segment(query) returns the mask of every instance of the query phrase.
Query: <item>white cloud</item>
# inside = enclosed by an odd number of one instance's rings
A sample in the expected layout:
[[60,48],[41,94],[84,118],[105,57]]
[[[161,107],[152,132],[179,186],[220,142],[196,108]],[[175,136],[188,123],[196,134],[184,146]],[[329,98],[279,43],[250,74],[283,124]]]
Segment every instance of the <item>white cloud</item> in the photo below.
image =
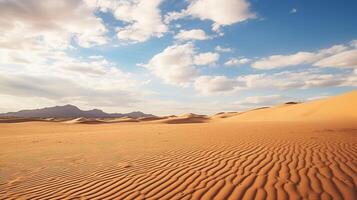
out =
[[201,53],[195,56],[194,57],[194,63],[197,65],[214,65],[219,59],[219,55],[220,54],[211,52],[207,52],[205,53]]
[[103,58],[94,60],[87,60],[89,59],[82,60],[69,57],[65,57],[62,59],[54,62],[48,67],[50,68],[54,68],[72,73],[73,72],[78,73],[78,75],[86,75],[97,76],[99,77],[104,75],[108,75],[122,79],[122,78],[126,77],[125,79],[129,78],[127,74],[121,72],[115,64],[110,62]]
[[315,63],[314,66],[323,67],[352,67],[357,68],[357,50],[347,50],[349,51],[344,51],[340,53],[334,55],[323,59]]
[[101,11],[108,12],[108,11],[112,12],[115,18],[124,22],[128,24],[123,27],[117,28],[117,35],[118,39],[131,42],[143,42],[153,37],[162,37],[168,30],[167,26],[162,22],[161,15],[159,6],[164,0],[130,0],[102,1],[98,0],[95,4]]
[[200,93],[206,95],[211,95],[215,94],[236,92],[242,90],[267,89],[279,90],[296,89],[318,88],[329,87],[357,86],[357,77],[349,72],[333,73],[324,73],[318,70],[309,70],[294,72],[288,71],[270,74],[251,74],[234,78],[229,78],[225,76],[199,76],[194,83],[194,88]]
[[166,15],[165,21],[168,23],[173,20],[176,20],[187,16],[191,16],[203,20],[210,20],[214,22],[212,29],[218,31],[221,26],[230,25],[247,20],[248,19],[255,18],[255,14],[250,11],[250,4],[245,0],[190,0],[187,9],[183,10],[180,12],[172,12]]
[[165,15],[164,20],[165,24],[168,24],[175,20],[181,19],[182,18],[187,17],[188,14],[187,14],[185,10],[183,10],[180,12],[174,11],[170,12]]
[[175,39],[184,41],[187,40],[205,40],[210,39],[210,37],[206,35],[206,33],[201,29],[194,29],[190,30],[182,30],[174,37]]
[[8,95],[17,98],[21,97],[38,98],[57,104],[70,103],[87,106],[89,105],[101,107],[123,107],[131,105],[139,101],[140,94],[139,89],[141,84],[130,74],[124,73],[106,61],[91,62],[81,61],[73,58],[69,58],[63,61],[59,61],[52,64],[31,66],[23,66],[19,68],[21,70],[14,70],[0,66],[0,90],[2,95]]
[[335,45],[329,48],[319,50],[316,54],[322,57],[325,56],[331,55],[339,53],[348,49],[348,48],[350,48],[345,45]]
[[256,16],[250,12],[249,7],[250,6],[248,2],[244,0],[226,0],[222,1],[214,0],[195,0],[197,1],[192,1],[187,10],[188,13],[193,16],[204,20],[208,19],[214,21],[214,27],[218,27],[224,25],[230,25],[235,23],[244,21],[250,18],[254,18]]
[[230,48],[225,48],[218,45],[218,46],[215,47],[215,50],[219,52],[230,52],[233,50]]
[[224,76],[201,76],[197,78],[196,77],[194,84],[194,88],[200,93],[206,95],[225,92],[233,90],[236,85],[236,80],[228,78]]
[[53,66],[57,66],[60,67],[65,70],[81,73],[81,74],[84,73],[96,75],[102,75],[106,73],[106,69],[101,65],[100,66],[100,62],[86,62],[73,61],[69,62],[64,65],[61,65],[64,63],[60,62],[57,63]]
[[[256,60],[252,65],[253,68],[262,69],[271,69],[280,68],[299,65],[306,64],[320,63],[319,65],[315,64],[315,66],[321,65],[320,61],[330,56],[334,57],[334,59],[341,59],[341,57],[349,58],[350,62],[354,62],[352,57],[354,53],[349,52],[350,47],[343,45],[336,45],[326,49],[322,49],[315,52],[298,52],[293,54],[287,55],[274,55]],[[331,63],[331,60],[328,62]],[[336,55],[336,57],[333,56]]]
[[71,103],[78,103],[78,105],[89,105],[123,107],[131,105],[139,100],[140,93],[138,89],[142,84],[129,74],[120,71],[115,64],[107,61],[102,57],[82,58],[71,57],[67,51],[76,51],[72,46],[72,41],[83,47],[89,47],[106,43],[108,39],[105,37],[106,29],[101,20],[93,14],[94,8],[88,6],[81,1],[77,0],[51,1],[15,0],[13,1],[0,1],[0,89],[2,98],[11,99],[18,99],[24,97],[34,102],[41,98],[41,102],[54,104]]
[[70,79],[53,76],[33,76],[16,74],[16,76],[12,76],[0,74],[0,78],[2,94],[6,94],[16,98],[28,97],[33,98],[41,98],[52,101],[57,104],[74,103],[78,105],[105,107],[123,107],[132,105],[138,101],[137,94],[113,87],[105,89],[86,87]]
[[329,87],[352,86],[357,86],[357,81],[349,72],[333,73],[335,74],[327,73],[323,73],[318,70],[312,69],[299,72],[295,72],[287,71],[278,73],[270,74],[252,74],[244,76],[237,77],[238,85],[238,89],[247,89],[268,88],[284,90],[293,88],[298,89],[302,89],[320,87]]
[[249,63],[251,60],[247,58],[238,58],[240,59],[234,58],[232,58],[230,59],[224,63],[224,65],[229,66],[237,66]]
[[[40,83],[31,83],[32,78],[35,80],[42,78],[51,81],[51,79],[46,79],[47,76],[56,77],[52,81],[59,80],[67,80],[66,76],[72,77],[75,72],[77,77],[84,77],[87,75],[107,76],[108,72],[109,63],[104,63],[103,59],[99,59],[94,61],[84,61],[68,56],[67,50],[73,49],[71,44],[73,40],[79,45],[83,47],[89,47],[106,43],[108,39],[105,37],[106,29],[101,20],[93,14],[93,8],[89,7],[81,1],[77,0],[52,1],[48,0],[41,1],[29,0],[16,0],[12,1],[0,1],[0,72],[2,75],[2,81],[7,80],[6,83],[13,83],[9,85],[15,86],[16,80],[21,81],[20,77],[30,80],[28,93],[32,93],[30,85],[42,84]],[[3,88],[2,95],[6,91],[11,91],[10,87],[7,89]],[[56,83],[58,87],[61,88],[61,83]],[[42,87],[47,87],[38,85],[37,88]],[[24,86],[19,83],[19,87]],[[9,80],[10,76],[13,80]]]
[[154,56],[145,67],[158,77],[164,80],[164,82],[171,84],[183,85],[187,85],[190,80],[198,73],[193,65],[193,57],[195,53],[194,46],[191,44],[184,44],[182,45],[176,45],[170,46],[160,53]]
[[151,58],[148,64],[140,64],[148,69],[155,75],[160,78],[166,83],[176,85],[184,86],[188,86],[190,83],[198,74],[197,65],[213,65],[219,58],[219,54],[210,52],[201,53],[197,52],[197,51],[192,43],[186,43],[188,44],[173,45],[168,47],[160,53]]
[[[170,46],[160,53],[154,56],[145,67],[150,70],[153,74],[162,79],[166,83],[184,86],[189,85],[193,80],[195,90],[202,94],[208,95],[212,94],[233,92],[239,90],[268,88],[284,90],[289,89],[301,89],[321,87],[357,86],[357,78],[348,71],[343,71],[336,73],[325,73],[317,69],[313,69],[295,72],[287,71],[270,74],[252,74],[243,76],[239,76],[235,78],[228,78],[224,76],[198,76],[198,65],[207,65],[215,63],[219,59],[219,55],[211,52],[202,53],[198,53],[191,42],[186,44],[176,45]],[[296,64],[302,61],[307,62],[306,60],[315,60],[313,53],[299,54],[293,56],[294,59],[286,60],[287,58],[282,59],[278,64],[285,63]],[[328,49],[323,49],[315,53],[321,56],[330,55],[337,52],[345,52],[345,46],[334,46]],[[233,59],[225,63],[228,65],[235,65],[249,62],[251,60],[244,58],[239,59]]]
[[44,45],[56,48],[67,48],[73,38],[81,47],[90,47],[94,45],[100,45],[107,42],[105,35],[106,29],[101,20],[94,15],[92,9],[79,0],[67,0],[59,1],[45,0],[41,1],[31,0],[14,0],[10,1],[0,1],[0,46],[4,48],[10,48],[25,47],[31,45],[40,43]]
[[304,64],[311,63],[317,60],[318,59],[314,53],[306,52],[297,52],[299,53],[288,55],[275,55],[264,58],[257,61],[252,64],[252,67],[259,69],[271,69],[289,66],[299,65]]

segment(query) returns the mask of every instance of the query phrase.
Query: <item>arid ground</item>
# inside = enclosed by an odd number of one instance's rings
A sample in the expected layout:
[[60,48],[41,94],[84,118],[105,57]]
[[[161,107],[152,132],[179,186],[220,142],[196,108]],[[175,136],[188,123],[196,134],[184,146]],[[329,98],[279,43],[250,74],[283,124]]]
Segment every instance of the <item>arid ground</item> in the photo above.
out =
[[189,115],[152,121],[85,124],[81,123],[74,123],[32,121],[17,123],[0,123],[0,199],[313,199],[357,199],[357,91],[340,96],[306,103],[282,105],[272,108],[255,110],[244,113],[224,113],[209,117]]

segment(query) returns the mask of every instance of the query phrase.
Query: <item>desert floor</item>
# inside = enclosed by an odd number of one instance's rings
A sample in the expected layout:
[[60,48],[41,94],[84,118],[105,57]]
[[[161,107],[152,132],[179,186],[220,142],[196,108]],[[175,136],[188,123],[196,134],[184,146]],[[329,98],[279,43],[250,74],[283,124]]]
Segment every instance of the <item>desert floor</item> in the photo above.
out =
[[0,123],[0,199],[352,199],[357,199],[357,123],[295,122],[238,122],[227,119],[203,123],[170,124],[156,123],[123,123],[91,125],[44,122]]

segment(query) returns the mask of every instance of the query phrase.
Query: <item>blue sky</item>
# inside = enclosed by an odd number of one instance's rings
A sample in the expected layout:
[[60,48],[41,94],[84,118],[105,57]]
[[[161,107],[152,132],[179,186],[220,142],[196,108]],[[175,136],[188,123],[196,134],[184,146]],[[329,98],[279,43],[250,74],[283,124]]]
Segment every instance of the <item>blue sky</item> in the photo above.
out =
[[306,101],[339,94],[356,89],[357,83],[357,38],[356,1],[253,0],[65,0],[60,2],[27,0],[0,0],[0,98],[2,102],[0,112],[71,103],[84,109],[101,108],[108,112],[126,112],[137,110],[160,115],[194,112],[208,114],[223,111],[234,111],[263,106],[269,106],[289,101]]

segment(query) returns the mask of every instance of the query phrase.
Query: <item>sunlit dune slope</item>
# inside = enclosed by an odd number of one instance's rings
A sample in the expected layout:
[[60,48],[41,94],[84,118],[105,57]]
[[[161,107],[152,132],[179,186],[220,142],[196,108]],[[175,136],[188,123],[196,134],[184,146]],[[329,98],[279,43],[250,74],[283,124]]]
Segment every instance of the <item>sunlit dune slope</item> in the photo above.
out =
[[296,104],[287,104],[274,107],[254,110],[242,113],[227,119],[227,120],[242,121],[357,121],[357,91],[353,91],[342,95],[314,101]]

